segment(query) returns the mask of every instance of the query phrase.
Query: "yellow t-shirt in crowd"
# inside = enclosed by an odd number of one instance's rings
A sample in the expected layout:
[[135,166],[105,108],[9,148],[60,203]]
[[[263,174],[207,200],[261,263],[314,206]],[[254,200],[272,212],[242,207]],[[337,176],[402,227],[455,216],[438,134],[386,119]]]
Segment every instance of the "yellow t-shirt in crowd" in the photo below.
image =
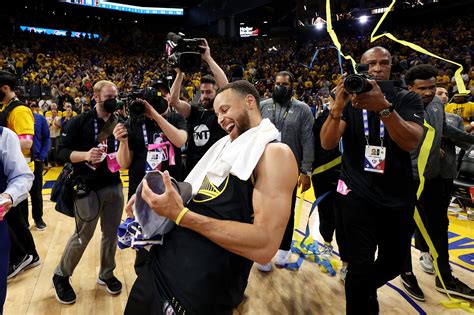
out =
[[466,103],[461,104],[453,103],[447,104],[445,110],[446,112],[455,114],[463,118],[464,125],[469,125],[470,121],[474,119],[474,102],[468,102]]
[[[34,117],[31,109],[25,106],[17,106],[12,110],[8,116],[7,121],[7,127],[13,131],[18,135],[34,135]],[[31,161],[31,150],[29,149],[27,150],[22,150],[23,155],[29,164],[30,169],[34,172],[34,161]],[[7,104],[3,104],[1,112],[7,107]]]

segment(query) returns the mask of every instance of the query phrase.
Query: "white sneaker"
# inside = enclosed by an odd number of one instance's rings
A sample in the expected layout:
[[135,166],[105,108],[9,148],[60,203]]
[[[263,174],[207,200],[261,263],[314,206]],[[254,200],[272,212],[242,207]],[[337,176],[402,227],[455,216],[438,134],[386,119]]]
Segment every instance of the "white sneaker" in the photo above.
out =
[[272,269],[272,263],[270,262],[266,264],[261,264],[255,263],[256,266],[259,271],[264,272],[270,272]]
[[321,245],[320,257],[323,259],[329,260],[332,258],[333,250],[333,246],[329,243],[325,243]]
[[276,255],[274,261],[276,266],[279,268],[284,268],[287,263],[290,256],[291,251],[279,250],[278,251]]
[[433,264],[433,259],[429,252],[421,252],[420,261],[420,266],[423,271],[429,274],[434,274],[435,272]]
[[348,270],[346,265],[344,268],[343,266],[340,270],[340,279],[342,282],[346,282],[345,281],[347,274]]

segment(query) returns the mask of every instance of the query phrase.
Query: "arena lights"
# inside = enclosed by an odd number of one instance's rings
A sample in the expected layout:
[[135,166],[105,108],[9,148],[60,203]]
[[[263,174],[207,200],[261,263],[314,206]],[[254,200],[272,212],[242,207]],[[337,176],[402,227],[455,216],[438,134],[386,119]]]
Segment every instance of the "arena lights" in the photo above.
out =
[[89,6],[101,8],[126,12],[132,13],[145,14],[168,15],[177,15],[181,16],[184,15],[184,8],[173,8],[151,7],[146,7],[130,5],[112,2],[107,0],[59,0],[62,2],[74,4],[79,5]]
[[359,22],[360,24],[364,24],[367,23],[369,18],[367,17],[369,16],[363,15],[359,17]]
[[319,22],[315,24],[315,28],[318,30],[322,30],[324,27],[324,23]]
[[[63,36],[67,36],[68,31],[64,30],[51,29],[27,26],[20,26],[20,29],[23,31],[31,32],[49,34],[47,35]],[[99,34],[88,33],[82,32],[78,32],[72,31],[74,32],[69,32],[71,33],[71,37],[78,38],[86,37],[90,36],[95,39],[99,39],[101,38]]]

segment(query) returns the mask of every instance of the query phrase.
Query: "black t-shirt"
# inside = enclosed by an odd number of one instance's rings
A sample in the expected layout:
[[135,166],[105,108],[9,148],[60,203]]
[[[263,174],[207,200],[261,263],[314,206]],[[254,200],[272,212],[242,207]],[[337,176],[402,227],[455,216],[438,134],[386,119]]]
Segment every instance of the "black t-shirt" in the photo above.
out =
[[335,159],[341,156],[338,146],[334,149],[330,150],[326,150],[322,148],[320,138],[320,133],[323,125],[327,118],[329,114],[329,110],[326,109],[316,118],[313,126],[314,142],[315,143],[314,148],[314,158],[312,168],[315,169],[318,167],[330,162]]
[[[104,120],[97,117],[97,113],[95,109],[85,113],[79,114],[71,119],[67,124],[61,135],[58,150],[59,160],[65,162],[71,162],[70,156],[73,151],[78,151],[87,152],[92,148],[98,146],[97,136],[102,130],[105,124]],[[98,190],[109,185],[121,183],[119,172],[112,173],[108,168],[106,158],[102,162],[94,166],[97,169],[92,169],[87,162],[73,163],[74,173],[82,178],[87,186],[91,189]],[[111,153],[115,152],[116,141],[112,134],[107,139],[107,153]],[[94,129],[97,123],[97,130]]]
[[[133,153],[133,157],[129,169],[129,197],[134,194],[139,184],[145,175],[147,154],[147,149],[145,146],[145,139],[143,129],[143,124],[132,124],[129,128],[129,132],[130,134],[128,140],[129,148]],[[173,145],[175,156],[175,165],[170,166],[168,160],[162,162],[161,171],[168,170],[171,176],[181,182],[184,178],[184,169],[182,165],[181,149]],[[147,133],[147,140],[148,144],[152,144],[160,138],[164,139],[165,136],[160,128],[153,120],[145,119],[145,126]],[[170,112],[165,117],[170,124],[181,130],[186,130],[186,120],[179,114],[175,112]]]
[[186,172],[189,173],[196,164],[212,145],[227,134],[217,122],[217,117],[214,111],[210,110],[208,111],[201,107],[202,106],[191,105],[191,111],[187,120],[188,122],[187,129],[188,127],[188,146],[186,152]]
[[[410,154],[402,149],[390,138],[388,130],[385,128],[384,146],[386,147],[386,157],[384,174],[375,173],[364,171],[364,161],[366,142],[364,131],[362,110],[354,108],[350,103],[343,110],[343,119],[347,125],[343,137],[343,154],[341,178],[352,191],[367,200],[383,207],[413,207],[415,200],[415,191]],[[420,96],[413,92],[399,91],[392,102],[397,113],[406,121],[411,121],[423,126],[423,104]],[[380,120],[376,113],[368,111],[369,135],[369,145],[381,146],[380,135]]]

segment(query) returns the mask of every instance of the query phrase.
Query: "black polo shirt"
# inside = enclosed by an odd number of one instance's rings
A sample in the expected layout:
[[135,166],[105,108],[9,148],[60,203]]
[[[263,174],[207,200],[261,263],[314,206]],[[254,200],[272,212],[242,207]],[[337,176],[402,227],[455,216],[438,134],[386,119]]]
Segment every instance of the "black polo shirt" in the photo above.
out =
[[188,124],[187,126],[188,132],[188,146],[186,152],[186,171],[188,174],[201,158],[213,144],[223,137],[227,135],[227,133],[218,123],[216,113],[212,110],[206,110],[200,106],[191,105],[191,111],[187,120]]
[[[387,148],[384,174],[375,173],[364,171],[364,161],[366,142],[364,131],[362,110],[354,108],[350,102],[344,109],[342,118],[347,124],[343,137],[343,153],[341,178],[352,191],[368,201],[383,207],[413,207],[415,200],[416,189],[413,178],[410,153],[402,150],[390,137],[388,130],[385,128],[384,146]],[[392,101],[396,112],[406,121],[412,121],[423,126],[423,104],[420,96],[413,92],[399,91]],[[375,112],[368,112],[369,134],[369,145],[381,146],[380,135],[380,119]]]
[[[129,126],[129,136],[128,140],[129,148],[133,153],[133,157],[129,169],[129,197],[134,194],[139,184],[145,175],[147,153],[148,151],[145,145],[145,138],[142,124],[137,124]],[[169,161],[163,161],[161,167],[161,171],[168,170],[171,176],[180,181],[184,180],[184,169],[182,164],[181,149],[173,145],[175,156],[175,165],[169,165]],[[155,121],[146,118],[144,122],[145,125],[148,144],[153,144],[156,139],[162,136],[162,131]],[[171,111],[165,116],[164,116],[169,123],[178,129],[186,131],[186,120],[177,112]]]
[[[85,113],[81,113],[70,120],[61,134],[58,150],[58,156],[61,161],[66,162],[71,162],[70,156],[73,151],[77,151],[88,152],[92,147],[97,147],[99,143],[96,139],[95,128],[95,120],[97,123],[98,133],[100,133],[105,123],[103,119],[97,117],[97,113],[95,109]],[[104,159],[94,170],[85,164],[87,162],[73,163],[74,173],[82,177],[89,188],[96,190],[100,189],[108,185],[121,183],[119,172],[113,173],[110,172],[107,165],[107,159]],[[107,138],[107,153],[115,152],[115,137],[112,135]]]

